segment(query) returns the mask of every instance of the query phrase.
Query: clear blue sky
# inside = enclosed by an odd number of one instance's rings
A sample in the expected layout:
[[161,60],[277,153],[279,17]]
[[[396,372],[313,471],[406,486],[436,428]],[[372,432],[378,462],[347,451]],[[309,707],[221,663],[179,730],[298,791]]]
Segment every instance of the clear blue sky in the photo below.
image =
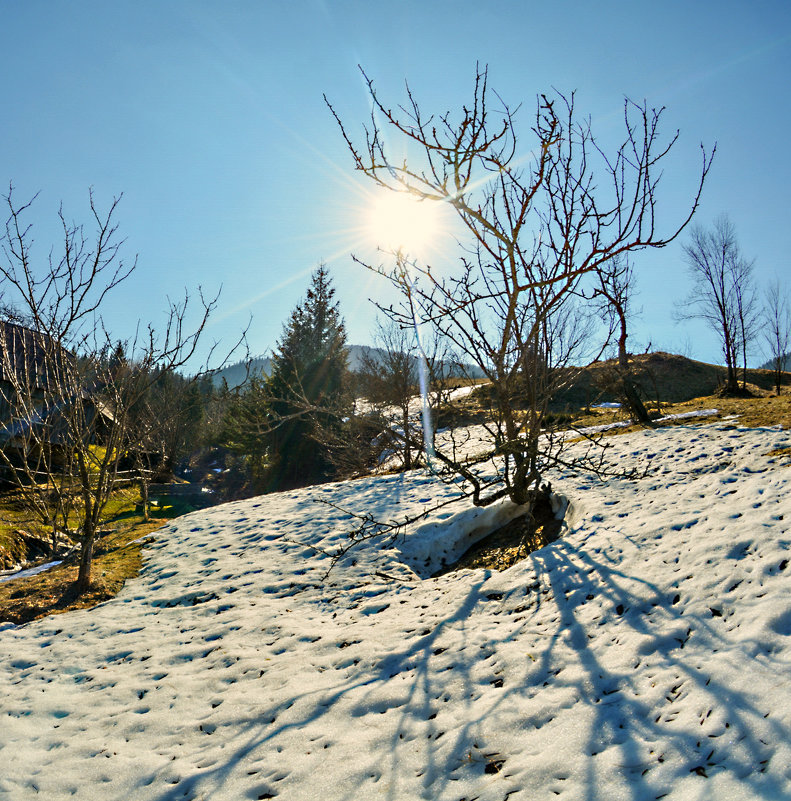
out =
[[[410,2],[293,1],[119,0],[53,2],[0,2],[0,62],[3,74],[0,185],[13,180],[19,200],[41,192],[33,213],[39,257],[45,259],[59,201],[74,220],[87,219],[87,190],[92,187],[101,206],[123,191],[119,215],[127,257],[140,256],[137,272],[107,305],[108,319],[119,337],[129,334],[138,319],[160,320],[164,297],[201,284],[210,291],[223,286],[221,307],[207,333],[211,339],[230,340],[251,318],[250,351],[262,354],[275,344],[287,315],[305,291],[309,274],[321,259],[329,263],[352,343],[370,342],[373,316],[368,297],[380,292],[350,259],[359,228],[363,187],[321,95],[326,92],[352,129],[365,119],[369,105],[356,65],[362,64],[391,105],[402,100],[405,78],[427,110],[456,108],[470,97],[476,61],[489,65],[490,82],[506,100],[533,108],[536,94],[551,88],[577,92],[577,104],[604,138],[616,131],[624,95],[666,108],[665,131],[680,128],[682,136],[664,177],[666,210],[681,208],[691,193],[701,142],[719,147],[697,220],[707,225],[721,211],[731,214],[745,255],[756,260],[757,279],[791,278],[789,212],[791,108],[791,4],[784,0],[720,0],[501,2],[432,1]],[[689,290],[679,243],[636,260],[641,317],[636,321],[632,347],[651,345],[711,361],[722,360],[715,338],[698,324],[674,325],[670,313]]]

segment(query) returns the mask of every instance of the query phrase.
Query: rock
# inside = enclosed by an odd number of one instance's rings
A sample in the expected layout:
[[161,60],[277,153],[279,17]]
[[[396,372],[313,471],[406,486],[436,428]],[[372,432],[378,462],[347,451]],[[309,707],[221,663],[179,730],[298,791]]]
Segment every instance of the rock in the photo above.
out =
[[24,542],[17,538],[6,547],[0,545],[0,570],[11,570],[17,568],[22,560],[24,560],[26,551]]
[[[32,534],[22,529],[16,529],[12,534],[12,538],[4,546],[0,546],[0,571],[17,569],[21,569],[41,560],[53,557],[51,535],[43,536]],[[72,551],[74,546],[71,540],[62,533],[58,531],[54,557],[62,559]]]
[[43,557],[49,556],[51,552],[51,540],[42,536],[30,534],[20,529],[13,532],[24,542],[27,552],[26,560],[28,561]]

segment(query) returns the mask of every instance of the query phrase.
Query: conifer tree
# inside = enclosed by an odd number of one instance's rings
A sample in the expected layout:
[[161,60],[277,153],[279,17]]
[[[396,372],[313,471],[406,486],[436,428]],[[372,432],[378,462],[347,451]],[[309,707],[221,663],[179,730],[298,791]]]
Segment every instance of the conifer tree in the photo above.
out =
[[225,382],[220,393],[224,400],[225,408],[219,438],[222,444],[236,454],[244,458],[253,487],[259,490],[263,488],[267,473],[267,455],[270,430],[270,420],[269,401],[266,385],[266,379],[254,374],[241,389],[230,392]]
[[322,264],[314,271],[305,299],[294,309],[285,325],[273,359],[271,375],[263,381],[254,379],[232,402],[224,424],[225,438],[229,447],[247,458],[253,483],[258,490],[271,491],[316,483],[333,477],[335,471],[327,443],[334,440],[344,418],[350,415],[352,405],[347,386],[347,356],[345,328],[326,267]]

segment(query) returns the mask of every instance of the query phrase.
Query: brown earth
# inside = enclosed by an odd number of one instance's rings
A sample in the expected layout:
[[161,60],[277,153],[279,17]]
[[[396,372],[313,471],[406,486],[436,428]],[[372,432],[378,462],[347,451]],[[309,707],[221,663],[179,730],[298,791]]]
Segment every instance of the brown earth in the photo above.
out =
[[436,571],[432,576],[439,576],[460,569],[488,568],[502,571],[528,556],[532,552],[544,547],[558,538],[562,527],[562,520],[555,519],[548,497],[540,493],[530,514],[516,518],[501,528],[488,535],[472,546],[455,562]]

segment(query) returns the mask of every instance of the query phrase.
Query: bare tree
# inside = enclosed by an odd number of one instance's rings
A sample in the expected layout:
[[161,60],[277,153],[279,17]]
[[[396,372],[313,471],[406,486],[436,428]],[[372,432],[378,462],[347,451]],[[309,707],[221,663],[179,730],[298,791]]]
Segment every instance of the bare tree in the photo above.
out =
[[746,384],[746,363],[748,350],[756,332],[757,304],[752,272],[753,263],[742,257],[733,224],[727,216],[721,215],[708,230],[696,225],[692,230],[689,242],[684,245],[684,251],[693,288],[678,315],[682,319],[702,319],[719,336],[727,371],[726,392],[738,392],[738,368],[743,368],[743,384]]
[[[106,213],[100,212],[90,194],[90,209],[94,229],[92,238],[81,225],[69,223],[61,209],[62,254],[42,265],[33,259],[31,229],[25,220],[30,203],[17,205],[10,190],[6,197],[9,213],[2,242],[4,259],[0,263],[0,276],[5,294],[29,325],[20,335],[0,341],[5,382],[1,388],[7,419],[0,456],[10,476],[31,501],[44,495],[65,520],[71,507],[78,518],[81,555],[76,591],[81,594],[89,587],[94,543],[103,512],[117,484],[120,461],[129,450],[140,446],[139,432],[133,424],[135,411],[159,373],[178,369],[194,354],[200,335],[217,299],[206,300],[201,293],[194,328],[187,325],[190,296],[168,304],[165,327],[159,335],[150,325],[122,344],[125,359],[120,359],[99,314],[105,297],[133,272],[135,263],[127,264],[120,257],[121,243],[114,218],[120,198],[114,199]],[[9,347],[15,341],[21,349],[16,355]]]
[[618,364],[621,369],[626,369],[628,365],[628,352],[627,348],[628,330],[628,320],[631,310],[631,304],[634,281],[634,271],[631,262],[626,258],[619,256],[613,258],[605,268],[598,272],[599,286],[595,288],[594,295],[600,296],[604,301],[604,310],[613,316],[615,323],[613,327],[617,334],[617,354]]
[[435,336],[422,344],[428,379],[426,389],[431,409],[435,412],[450,401],[454,390],[459,388],[466,381],[475,382],[475,373],[460,361],[449,347],[439,338]]
[[417,465],[419,455],[426,445],[425,431],[435,434],[430,421],[450,399],[452,389],[465,372],[465,368],[441,339],[435,336],[420,336],[414,327],[403,328],[391,321],[385,322],[379,320],[373,340],[375,348],[362,356],[359,371],[359,387],[367,402],[365,413],[381,421],[389,421],[384,433],[401,456],[404,470]]
[[[414,445],[413,419],[415,415],[415,398],[419,395],[418,362],[414,330],[401,328],[393,323],[387,325],[380,322],[374,337],[375,350],[363,354],[360,366],[360,387],[366,399],[380,419],[391,420],[383,434],[389,436],[400,453],[404,470],[409,470],[413,468]],[[400,428],[401,432],[393,431],[393,422]]]
[[173,480],[178,461],[198,449],[202,443],[207,389],[209,379],[202,375],[184,376],[174,370],[157,368],[151,373],[149,386],[131,410],[130,441],[134,440],[134,446],[128,450],[124,465],[133,466],[139,481],[145,520],[149,519],[149,487],[152,481],[169,482]]
[[[489,427],[493,447],[486,456],[495,476],[437,446],[436,462],[450,474],[463,476],[475,505],[485,505],[505,495],[518,504],[529,504],[548,468],[566,463],[565,437],[550,432],[546,416],[551,397],[572,375],[570,365],[586,351],[600,352],[586,335],[590,294],[612,259],[641,249],[663,247],[677,237],[693,216],[712,158],[703,151],[701,173],[690,204],[675,225],[660,233],[656,209],[663,161],[677,140],[678,132],[663,141],[659,131],[662,112],[626,100],[622,143],[608,154],[599,144],[588,120],[576,113],[574,96],[539,96],[532,131],[535,141],[521,147],[516,130],[516,113],[488,88],[486,69],[477,71],[471,105],[463,107],[458,117],[425,115],[407,86],[407,103],[393,111],[380,100],[371,80],[366,77],[372,101],[372,118],[364,130],[364,144],[358,145],[331,106],[357,169],[381,187],[411,194],[418,202],[443,202],[453,209],[466,234],[459,268],[451,273],[419,263],[396,251],[393,264],[365,265],[384,276],[402,292],[403,305],[387,309],[391,319],[405,328],[416,319],[434,328],[466,360],[478,367],[489,380],[494,419]],[[403,160],[392,159],[386,143],[399,136],[410,145],[410,156]]]
[[621,402],[628,408],[634,419],[645,425],[651,425],[651,419],[640,395],[640,390],[634,378],[629,363],[629,355],[627,350],[628,322],[631,311],[631,302],[634,283],[634,269],[628,258],[618,255],[597,273],[599,284],[594,291],[594,298],[598,297],[603,301],[604,312],[612,317],[612,328],[617,334],[617,367],[606,374],[605,381]]
[[787,368],[789,361],[789,349],[791,345],[791,309],[787,292],[777,279],[767,287],[765,294],[766,305],[764,311],[764,320],[763,333],[774,374],[776,393],[780,396],[783,373]]
[[[73,466],[70,452],[64,448],[62,426],[54,428],[47,438],[40,437],[40,433],[47,420],[47,398],[57,378],[51,367],[72,356],[64,352],[57,353],[56,346],[45,337],[21,324],[21,315],[4,310],[0,319],[0,442],[0,463],[7,484],[17,489],[26,507],[42,525],[51,529],[53,556],[62,535],[68,532],[70,517],[74,509],[74,497],[69,491]],[[18,411],[22,405],[34,413],[20,419]],[[36,420],[37,425],[30,425],[30,419]]]

